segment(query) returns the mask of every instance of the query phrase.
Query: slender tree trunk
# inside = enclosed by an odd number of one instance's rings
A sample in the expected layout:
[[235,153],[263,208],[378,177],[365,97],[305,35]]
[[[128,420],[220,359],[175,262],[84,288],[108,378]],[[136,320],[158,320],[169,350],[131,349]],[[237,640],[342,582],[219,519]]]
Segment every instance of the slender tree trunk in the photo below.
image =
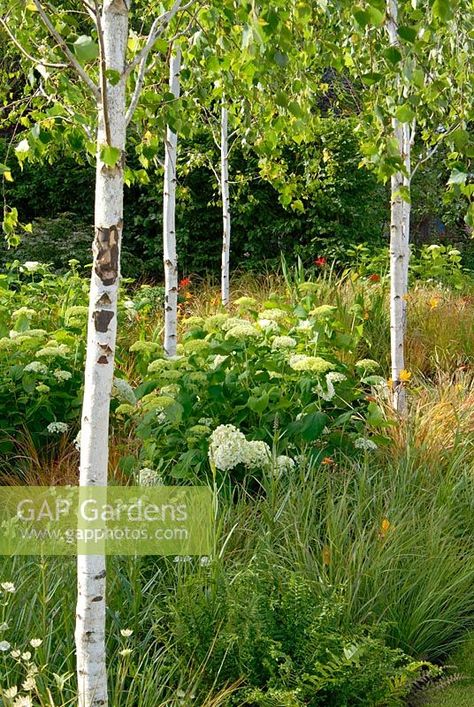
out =
[[223,222],[222,260],[221,265],[221,296],[223,305],[227,306],[230,300],[229,285],[230,242],[231,236],[231,219],[229,189],[228,164],[228,113],[227,108],[223,105],[221,109],[221,140],[220,144],[221,152],[221,190],[222,200]]
[[[411,169],[411,148],[412,138],[410,124],[400,122],[397,118],[393,118],[392,123],[393,130],[404,165],[406,173],[399,171],[391,177],[391,215],[390,238],[390,320],[391,342],[391,375],[393,383],[393,406],[400,415],[406,412],[406,391],[400,377],[401,371],[405,369],[405,341],[408,280],[410,221],[410,204],[403,198],[401,190],[409,193]],[[387,0],[387,28],[391,46],[399,46],[398,31],[398,0]]]
[[[98,107],[97,161],[95,203],[95,237],[93,245],[93,266],[91,278],[84,393],[81,433],[80,486],[107,486],[109,415],[109,406],[113,377],[117,322],[117,301],[120,272],[120,249],[123,224],[123,156],[125,148],[125,79],[121,78],[116,85],[106,82],[105,97]],[[79,707],[94,707],[107,704],[107,685],[105,643],[105,594],[106,568],[104,555],[81,555],[77,560],[78,588],[75,638],[76,642]],[[104,0],[101,22],[106,70],[124,71],[128,33],[128,0]],[[101,160],[101,149],[108,144],[119,150],[120,156],[115,166],[109,167]]]
[[[163,235],[164,266],[165,284],[164,326],[164,349],[167,356],[172,356],[176,355],[177,336],[178,271],[176,245],[175,216],[176,184],[177,136],[168,125],[166,133],[164,171]],[[169,82],[170,92],[178,98],[180,93],[179,75],[181,66],[181,53],[179,49],[170,57],[170,73]]]

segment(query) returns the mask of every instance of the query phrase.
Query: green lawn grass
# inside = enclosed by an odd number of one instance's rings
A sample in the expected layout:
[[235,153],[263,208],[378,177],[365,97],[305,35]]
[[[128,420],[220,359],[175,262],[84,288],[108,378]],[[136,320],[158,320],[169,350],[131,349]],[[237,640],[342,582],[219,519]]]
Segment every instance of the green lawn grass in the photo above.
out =
[[445,688],[438,687],[434,687],[427,691],[421,704],[427,707],[472,707],[474,704],[474,662],[472,658],[474,647],[474,634],[470,634],[469,637],[452,657],[450,664],[452,666],[451,670],[465,677],[462,679]]

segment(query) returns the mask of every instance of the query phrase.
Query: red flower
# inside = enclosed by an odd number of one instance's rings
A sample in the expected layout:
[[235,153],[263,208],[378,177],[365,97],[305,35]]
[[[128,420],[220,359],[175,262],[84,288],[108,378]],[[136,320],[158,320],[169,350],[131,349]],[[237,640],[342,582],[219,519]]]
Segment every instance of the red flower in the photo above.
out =
[[324,257],[317,257],[314,262],[316,266],[321,267],[325,266],[327,263],[327,259]]
[[380,277],[379,275],[374,273],[369,276],[368,279],[371,282],[375,282],[373,283],[379,282],[381,278]]
[[184,277],[179,283],[179,288],[184,288],[188,287],[191,283],[191,279],[188,277]]

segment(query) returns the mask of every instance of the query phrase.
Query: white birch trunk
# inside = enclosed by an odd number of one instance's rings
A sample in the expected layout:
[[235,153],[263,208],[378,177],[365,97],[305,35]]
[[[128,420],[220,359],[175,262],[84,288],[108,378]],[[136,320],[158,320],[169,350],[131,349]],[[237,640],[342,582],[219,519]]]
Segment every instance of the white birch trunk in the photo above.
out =
[[[411,160],[411,148],[412,138],[410,125],[393,118],[392,125],[395,138],[406,169],[406,174],[400,171],[391,177],[391,215],[390,238],[390,319],[391,345],[391,376],[393,383],[393,406],[400,415],[406,413],[406,391],[400,377],[401,371],[405,369],[405,342],[408,281],[410,221],[410,204],[405,201],[400,193],[400,188],[410,189]],[[398,0],[387,0],[387,28],[391,46],[399,46],[398,32]]]
[[[175,219],[176,185],[177,136],[168,125],[166,133],[164,169],[163,233],[163,246],[165,289],[164,320],[164,350],[167,357],[176,355],[177,337],[178,273],[176,243]],[[170,71],[169,82],[170,92],[178,98],[180,94],[180,87],[179,76],[181,65],[181,53],[179,49],[170,57]]]
[[[120,273],[120,249],[123,224],[123,160],[126,130],[125,117],[125,80],[123,77],[114,87],[107,81],[106,100],[98,105],[97,159],[95,203],[95,237],[93,247],[93,266],[91,278],[84,393],[81,433],[80,486],[107,486],[109,409],[113,377],[117,322],[117,301]],[[75,638],[76,642],[79,707],[94,707],[107,704],[107,683],[105,645],[105,593],[106,565],[104,555],[81,555],[77,560],[78,591]],[[103,35],[105,64],[107,69],[122,73],[124,69],[128,34],[128,0],[104,0],[101,20]],[[111,167],[103,163],[100,157],[101,148],[107,144],[107,133],[110,137],[111,146],[120,149],[120,158],[115,166]],[[104,103],[108,114],[104,116]]]
[[221,111],[221,139],[220,143],[221,159],[221,188],[223,219],[223,235],[222,248],[221,271],[221,297],[223,306],[227,306],[230,300],[229,281],[230,248],[231,230],[230,198],[229,193],[228,158],[228,112],[226,107],[222,106]]

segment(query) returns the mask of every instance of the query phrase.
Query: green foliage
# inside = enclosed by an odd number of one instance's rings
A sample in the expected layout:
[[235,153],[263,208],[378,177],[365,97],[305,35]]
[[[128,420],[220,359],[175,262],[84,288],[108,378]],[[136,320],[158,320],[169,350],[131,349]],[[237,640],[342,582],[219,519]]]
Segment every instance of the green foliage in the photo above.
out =
[[[321,300],[319,282],[300,283],[301,297],[291,306],[274,299],[268,300],[260,310],[252,298],[237,300],[240,316],[232,317],[225,313],[185,320],[182,341],[178,346],[178,355],[171,359],[159,356],[160,346],[153,341],[141,339],[131,345],[135,369],[142,374],[142,381],[136,390],[137,403],[134,407],[125,401],[114,412],[119,419],[125,418],[142,442],[140,456],[136,463],[146,467],[150,466],[173,478],[200,479],[208,473],[208,451],[211,432],[220,425],[232,424],[253,440],[265,441],[277,456],[283,453],[295,457],[304,449],[315,464],[336,453],[355,454],[354,441],[369,435],[374,446],[384,443],[384,430],[388,423],[375,403],[367,404],[366,397],[374,386],[385,384],[376,361],[357,361],[357,350],[364,336],[365,309],[359,297],[344,314]],[[234,482],[245,479],[245,469],[236,464],[230,475]],[[261,465],[252,475],[263,472]],[[228,471],[217,465],[219,471]]]
[[209,577],[190,575],[184,581],[160,618],[160,639],[173,649],[172,657],[183,663],[206,666],[206,676],[199,686],[201,690],[216,680],[229,684],[242,680],[244,685],[228,704],[297,707],[322,705],[342,707],[356,704],[362,700],[368,705],[387,704],[400,705],[420,667],[401,652],[387,647],[379,630],[358,625],[345,629],[342,620],[345,603],[344,595],[325,583],[309,580],[300,574],[274,564],[257,552],[251,564],[233,578],[224,572],[210,573]]

